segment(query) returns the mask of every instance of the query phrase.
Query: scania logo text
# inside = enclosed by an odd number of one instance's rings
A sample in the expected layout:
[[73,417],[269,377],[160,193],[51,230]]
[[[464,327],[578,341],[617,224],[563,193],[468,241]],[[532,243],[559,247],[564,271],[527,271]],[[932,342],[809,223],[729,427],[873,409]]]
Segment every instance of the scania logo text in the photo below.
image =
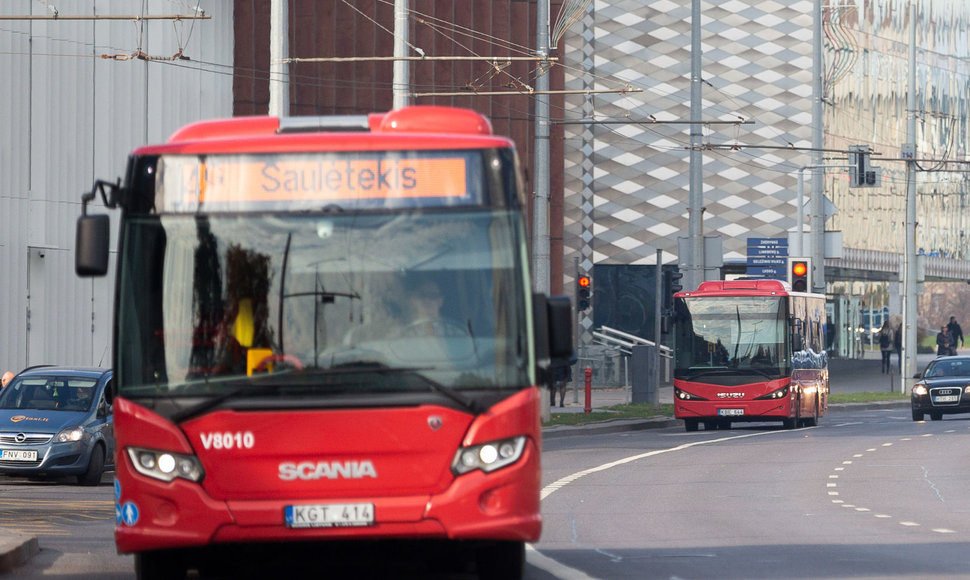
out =
[[350,479],[377,478],[376,469],[370,459],[361,461],[327,461],[313,462],[309,461],[297,463],[287,462],[279,464],[279,479],[286,481],[290,481],[298,479],[306,480],[329,479]]

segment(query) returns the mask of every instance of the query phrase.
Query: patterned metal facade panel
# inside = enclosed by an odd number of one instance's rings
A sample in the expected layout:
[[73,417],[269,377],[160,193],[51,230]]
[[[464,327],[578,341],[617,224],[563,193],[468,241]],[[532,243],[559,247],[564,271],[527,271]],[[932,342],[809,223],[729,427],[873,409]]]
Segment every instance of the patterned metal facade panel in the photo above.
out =
[[[143,143],[165,140],[177,127],[199,118],[231,115],[233,32],[232,1],[202,3],[212,19],[183,21],[73,20],[0,21],[0,42],[6,48],[0,56],[0,70],[11,82],[3,88],[9,105],[3,113],[9,141],[0,162],[0,197],[3,231],[0,238],[0,264],[5,274],[5,298],[0,303],[0,368],[15,370],[31,364],[109,364],[114,276],[84,281],[74,275],[74,231],[82,193],[90,189],[95,178],[114,180],[124,174],[127,153]],[[98,0],[71,4],[71,15],[140,15],[143,3]],[[50,13],[43,2],[4,3],[3,11],[9,14],[42,16]],[[153,0],[145,3],[146,14],[172,14],[172,2]],[[171,59],[182,48],[189,60]],[[104,211],[98,201],[90,211]],[[133,57],[140,52],[149,60]]]
[[[691,3],[686,0],[621,0],[614,2],[597,1],[563,39],[562,53],[567,67],[566,88],[587,91],[631,87],[643,91],[612,94],[591,93],[566,97],[566,132],[564,261],[578,257],[582,271],[590,272],[594,264],[654,264],[658,248],[666,264],[677,260],[677,238],[688,236],[690,115]],[[745,258],[747,237],[784,237],[796,227],[798,169],[813,163],[810,152],[791,149],[812,147],[812,2],[808,0],[730,0],[701,2],[703,121],[745,120],[745,125],[704,125],[703,198],[703,235],[721,235],[725,260]],[[846,257],[863,261],[870,250],[899,253],[904,249],[905,164],[900,161],[900,144],[905,143],[909,31],[908,0],[823,2],[824,148],[845,151],[852,144],[870,144],[877,153],[872,163],[882,169],[882,187],[849,189],[846,169],[829,169],[823,179],[823,191],[838,209],[825,229],[842,231]],[[970,25],[970,5],[960,0],[921,3],[917,21],[918,159],[966,160],[970,135],[970,44],[965,33]],[[930,171],[966,169],[966,165],[926,163],[918,177],[918,248],[930,256],[967,260],[970,250],[964,233],[970,229],[967,173]],[[846,156],[828,152],[825,164],[847,164]],[[805,171],[805,202],[812,192],[812,173]],[[963,272],[966,268],[947,266],[946,271]],[[589,318],[580,321],[588,331]]]
[[[573,121],[566,128],[567,156],[565,187],[567,222],[564,238],[566,260],[583,253],[586,236],[590,264],[654,264],[658,248],[667,264],[676,259],[678,237],[687,235],[689,186],[690,100],[690,2],[624,0],[619,2],[595,2],[582,23],[576,25],[565,38],[566,88],[584,90],[622,87],[624,83],[643,92],[567,97],[565,116]],[[747,124],[705,124],[704,143],[717,147],[704,152],[704,235],[722,235],[726,258],[744,258],[747,237],[784,237],[795,224],[796,170],[811,161],[808,153],[783,149],[791,145],[811,145],[811,1],[764,2],[733,0],[728,2],[702,3],[704,121],[743,121]],[[614,124],[627,119],[638,123]]]

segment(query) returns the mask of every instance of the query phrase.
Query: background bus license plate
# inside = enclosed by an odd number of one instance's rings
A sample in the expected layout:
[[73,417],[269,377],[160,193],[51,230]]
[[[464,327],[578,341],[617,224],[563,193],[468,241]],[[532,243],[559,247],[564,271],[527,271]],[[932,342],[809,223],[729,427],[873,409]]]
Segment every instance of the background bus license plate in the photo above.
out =
[[352,503],[350,504],[327,504],[293,505],[285,506],[285,522],[287,527],[298,528],[367,526],[374,524],[374,505],[370,503]]
[[955,402],[959,400],[959,395],[944,395],[940,396],[934,396],[934,402],[937,403],[951,402]]
[[16,450],[4,449],[0,455],[0,459],[11,461],[37,461],[37,450]]
[[720,416],[742,416],[744,413],[744,409],[719,409],[718,412]]

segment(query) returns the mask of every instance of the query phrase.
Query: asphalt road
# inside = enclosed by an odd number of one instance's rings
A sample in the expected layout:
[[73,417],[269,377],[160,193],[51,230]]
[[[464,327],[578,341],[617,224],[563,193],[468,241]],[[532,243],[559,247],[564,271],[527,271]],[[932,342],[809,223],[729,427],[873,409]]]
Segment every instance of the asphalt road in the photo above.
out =
[[840,409],[825,417],[819,427],[787,431],[773,424],[754,424],[727,431],[685,433],[679,427],[548,440],[543,453],[543,537],[530,554],[530,578],[636,579],[879,578],[970,578],[970,524],[965,516],[970,509],[970,497],[965,492],[965,469],[970,453],[970,418],[956,416],[940,421],[913,422],[904,407],[876,409]]

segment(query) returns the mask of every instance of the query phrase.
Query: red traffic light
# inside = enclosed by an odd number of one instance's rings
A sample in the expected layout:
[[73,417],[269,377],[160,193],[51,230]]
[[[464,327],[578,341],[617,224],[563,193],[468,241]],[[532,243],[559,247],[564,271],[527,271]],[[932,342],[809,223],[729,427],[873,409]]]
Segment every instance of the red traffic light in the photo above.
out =
[[792,274],[795,276],[803,276],[807,274],[807,263],[799,261],[797,262],[793,262],[792,267]]
[[580,287],[584,288],[588,288],[591,284],[591,280],[589,276],[580,276],[577,281],[577,283]]

